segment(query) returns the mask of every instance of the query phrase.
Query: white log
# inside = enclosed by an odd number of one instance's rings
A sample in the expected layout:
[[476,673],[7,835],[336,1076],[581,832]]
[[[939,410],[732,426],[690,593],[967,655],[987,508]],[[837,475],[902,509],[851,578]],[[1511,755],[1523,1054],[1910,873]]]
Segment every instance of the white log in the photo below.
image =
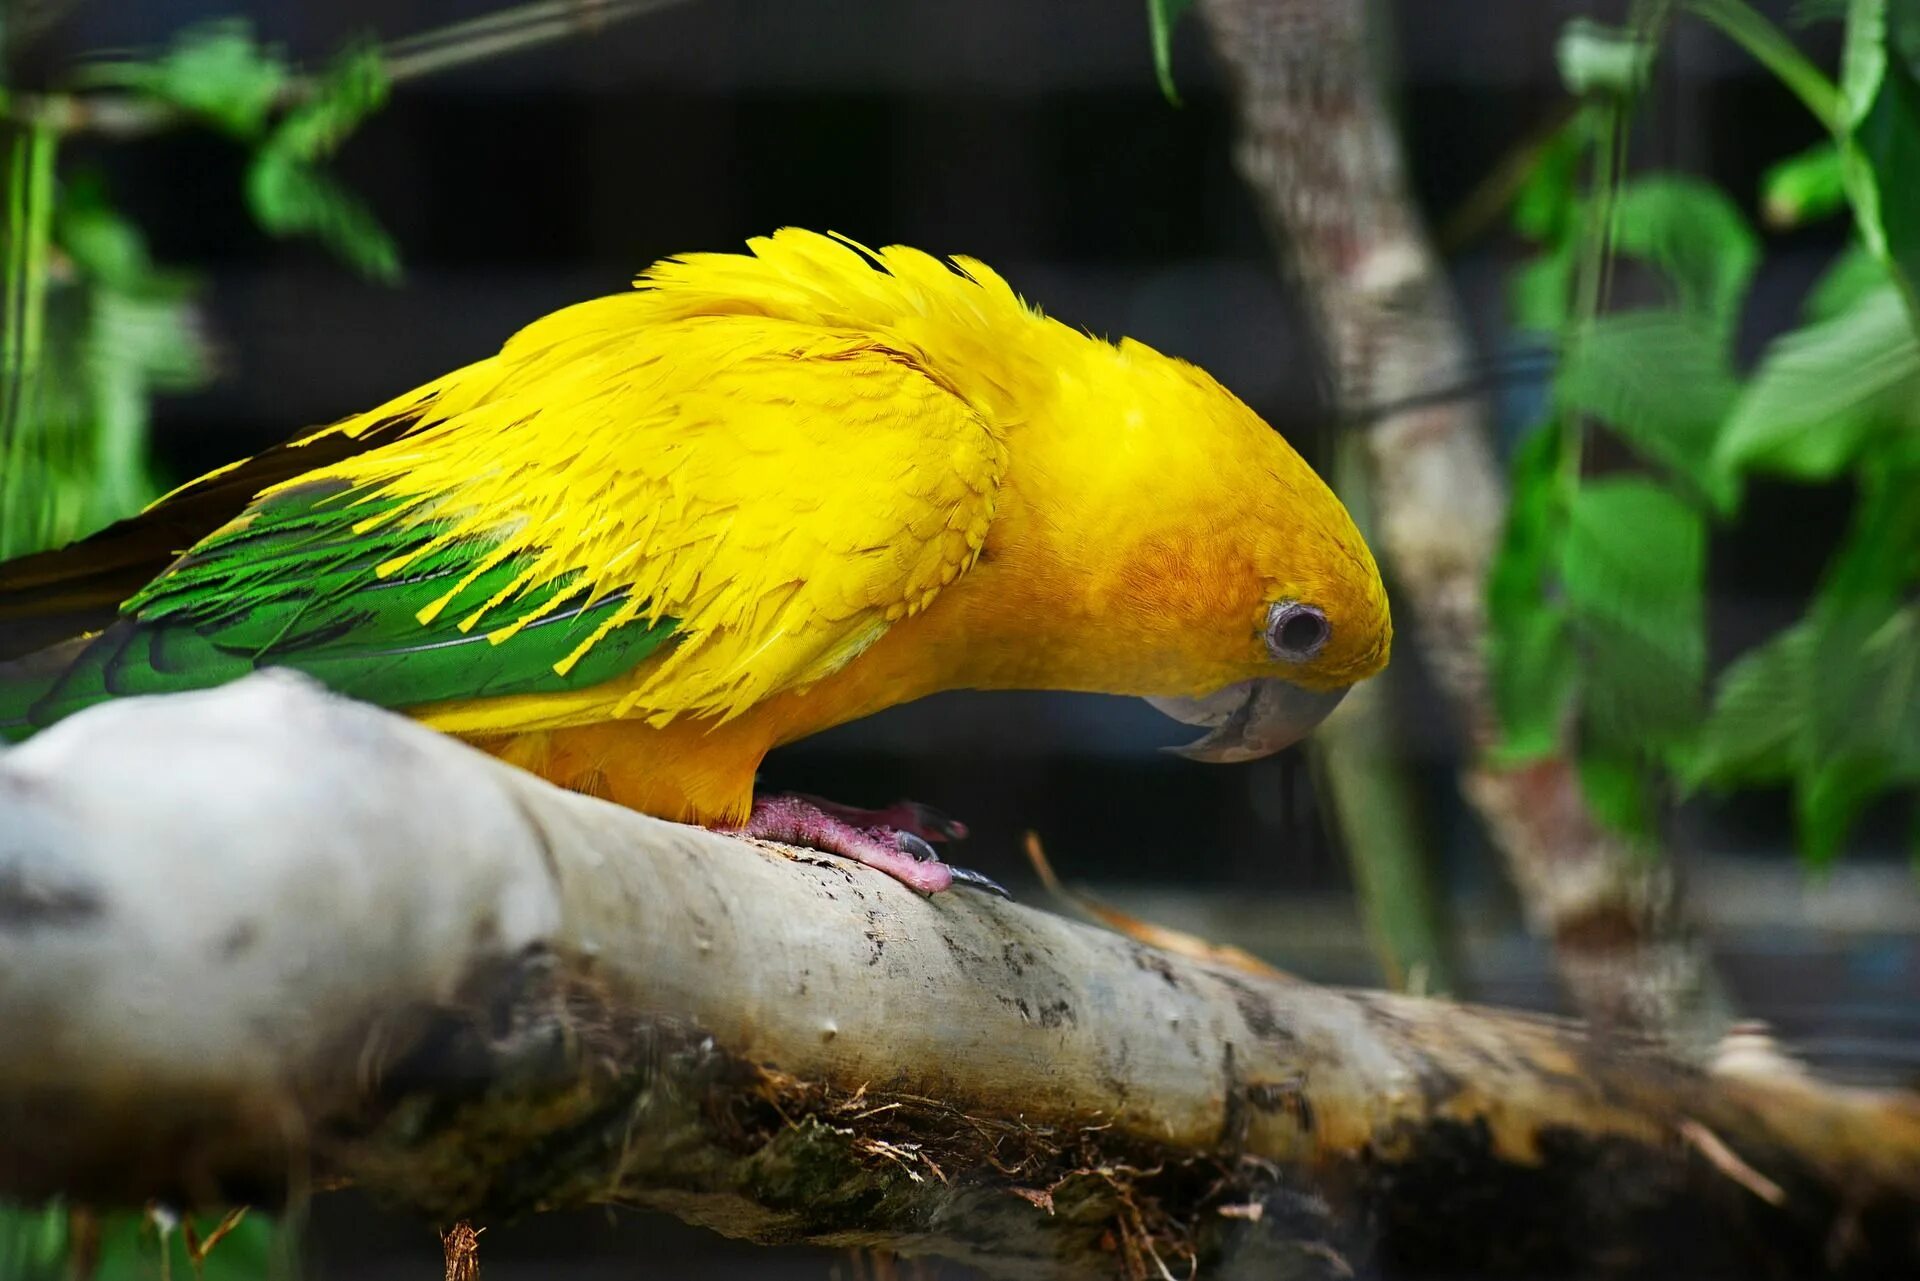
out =
[[[882,1244],[985,1261],[1004,1274],[1134,1273],[1191,1258],[1317,1277],[1373,1266],[1412,1276],[1509,1257],[1620,1273],[1664,1248],[1701,1265],[1743,1264],[1792,1245],[1817,1262],[1843,1214],[1861,1225],[1831,1257],[1845,1264],[1920,1261],[1914,1235],[1866,1229],[1920,1209],[1920,1109],[1911,1097],[1833,1090],[1781,1071],[1707,1077],[1639,1044],[1594,1040],[1575,1024],[1267,979],[1191,962],[1035,910],[958,891],[924,899],[879,874],[824,856],[739,842],[563,792],[410,722],[272,673],[205,693],[111,703],[78,715],[0,757],[0,1195],[206,1202],[278,1198],[344,1178],[442,1221],[612,1200],[653,1206],[755,1239]],[[1540,1234],[1540,1226],[1577,1214],[1614,1235]],[[1658,1235],[1680,1221],[1700,1227],[1676,1246]]]

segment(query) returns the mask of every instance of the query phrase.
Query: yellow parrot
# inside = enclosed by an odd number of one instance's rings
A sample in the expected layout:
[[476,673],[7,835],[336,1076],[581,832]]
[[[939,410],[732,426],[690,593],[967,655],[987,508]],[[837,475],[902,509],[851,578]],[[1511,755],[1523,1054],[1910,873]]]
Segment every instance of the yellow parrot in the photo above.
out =
[[1203,371],[1132,341],[1108,343],[1039,314],[983,263],[785,229],[737,254],[695,253],[655,264],[630,292],[568,307],[528,325],[493,355],[359,414],[191,482],[135,516],[70,547],[0,565],[0,735],[17,739],[104,698],[206,687],[270,665],[304,670],[344,694],[395,708],[564,785],[663,817],[816,846],[870,864],[927,893],[982,878],[940,862],[929,843],[962,830],[917,805],[865,812],[791,796],[754,799],[755,771],[769,749],[886,707],[954,688],[1096,691],[1145,696],[1182,721],[1212,727],[1186,754],[1211,761],[1247,760],[1292,744],[1389,657],[1390,611],[1374,560],[1343,506],[1281,436]]

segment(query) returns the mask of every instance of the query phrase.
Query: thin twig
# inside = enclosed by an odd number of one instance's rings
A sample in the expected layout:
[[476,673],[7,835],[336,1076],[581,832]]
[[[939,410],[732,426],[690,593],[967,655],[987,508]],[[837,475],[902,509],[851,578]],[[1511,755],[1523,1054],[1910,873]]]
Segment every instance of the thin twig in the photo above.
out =
[[[466,20],[383,44],[379,52],[390,83],[398,84],[578,35],[597,33],[617,22],[684,2],[680,0],[537,0],[483,18]],[[15,94],[0,104],[0,114],[65,135],[82,134],[119,139],[136,138],[195,123],[193,115],[171,104],[153,98],[119,92]],[[318,83],[311,74],[291,77],[278,95],[275,108],[283,110],[311,99]]]
[[1522,140],[1507,151],[1448,217],[1435,238],[1437,252],[1444,258],[1453,256],[1479,237],[1509,209],[1537,167],[1543,153],[1578,112],[1581,100],[1571,97],[1549,112],[1544,120],[1529,131]]
[[684,2],[680,0],[540,0],[497,16],[517,15],[516,21],[469,30],[452,39],[430,33],[400,41],[382,51],[390,82],[400,83],[511,52],[515,52],[578,35],[597,34],[612,23]]
[[1785,1203],[1786,1195],[1783,1189],[1744,1161],[1722,1140],[1704,1125],[1687,1117],[1679,1122],[1678,1133],[1719,1171],[1769,1205],[1777,1207]]

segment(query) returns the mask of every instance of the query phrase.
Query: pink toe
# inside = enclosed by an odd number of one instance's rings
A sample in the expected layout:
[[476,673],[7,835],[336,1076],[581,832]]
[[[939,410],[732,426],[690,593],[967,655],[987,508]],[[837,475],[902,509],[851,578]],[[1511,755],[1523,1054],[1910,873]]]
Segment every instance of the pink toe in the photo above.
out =
[[952,873],[946,864],[934,861],[920,862],[908,856],[876,850],[872,856],[860,853],[851,855],[857,860],[884,872],[917,891],[930,894],[947,890],[952,884]]
[[767,840],[806,846],[849,858],[880,870],[913,889],[930,894],[947,890],[953,882],[952,870],[937,860],[919,861],[898,847],[900,833],[890,828],[857,828],[800,797],[776,796],[756,803],[744,831],[748,835]]

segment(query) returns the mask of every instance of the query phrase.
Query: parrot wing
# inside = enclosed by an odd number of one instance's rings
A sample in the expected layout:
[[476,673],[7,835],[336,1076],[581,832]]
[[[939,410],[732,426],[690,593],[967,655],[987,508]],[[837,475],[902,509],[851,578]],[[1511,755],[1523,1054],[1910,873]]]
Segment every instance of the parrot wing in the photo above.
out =
[[[496,733],[621,717],[735,716],[769,695],[828,676],[968,569],[984,543],[1005,458],[1004,443],[974,408],[907,354],[867,336],[755,316],[703,316],[634,331],[618,297],[569,308],[529,327],[498,356],[326,432],[373,446],[269,487],[130,598],[25,708],[28,729],[109,697],[206,687],[269,665],[302,669],[342,693],[395,708],[453,708],[461,730]],[[166,519],[165,500],[142,519]],[[413,420],[395,439],[395,416]]]

